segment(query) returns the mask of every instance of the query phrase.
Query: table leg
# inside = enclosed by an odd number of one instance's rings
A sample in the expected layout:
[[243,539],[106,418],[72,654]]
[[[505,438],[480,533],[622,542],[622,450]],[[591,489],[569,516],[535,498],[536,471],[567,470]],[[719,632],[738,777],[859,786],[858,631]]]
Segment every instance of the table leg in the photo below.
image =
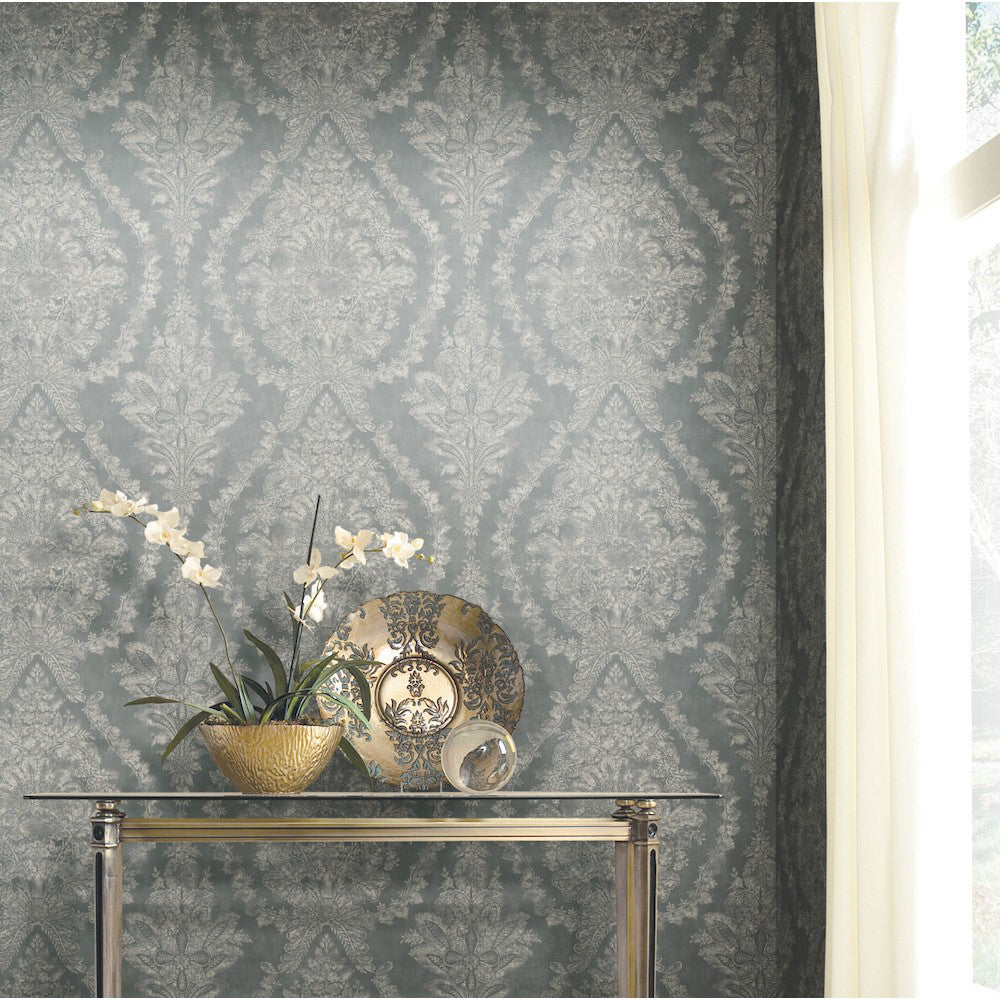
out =
[[91,818],[95,881],[95,925],[96,997],[122,997],[123,876],[122,860],[121,822],[125,814],[119,807],[119,801],[99,801]]
[[658,847],[656,802],[652,800],[619,800],[614,817],[629,823],[629,841],[615,844],[617,923],[617,985],[619,997],[655,997],[655,956],[657,851]]

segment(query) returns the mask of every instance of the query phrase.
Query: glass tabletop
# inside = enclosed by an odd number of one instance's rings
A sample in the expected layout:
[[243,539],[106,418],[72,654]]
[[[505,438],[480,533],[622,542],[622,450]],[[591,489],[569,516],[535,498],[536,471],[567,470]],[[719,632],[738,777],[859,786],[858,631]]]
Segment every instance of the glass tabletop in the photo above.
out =
[[600,801],[615,800],[712,800],[721,798],[721,794],[704,792],[670,792],[659,790],[591,791],[502,791],[491,793],[471,793],[452,791],[390,791],[382,792],[320,791],[291,794],[270,794],[256,795],[233,792],[131,792],[110,790],[82,791],[40,791],[22,795],[27,800],[116,801],[249,801],[272,800],[315,801],[428,801],[525,800],[529,801],[568,800]]

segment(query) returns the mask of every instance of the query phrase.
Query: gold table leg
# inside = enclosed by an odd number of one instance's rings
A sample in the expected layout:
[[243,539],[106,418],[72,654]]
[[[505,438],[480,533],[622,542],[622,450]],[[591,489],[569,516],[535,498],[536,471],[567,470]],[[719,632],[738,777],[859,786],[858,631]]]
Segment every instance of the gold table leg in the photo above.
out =
[[624,997],[655,997],[656,868],[658,843],[658,818],[655,800],[635,800],[618,800],[614,818],[629,824],[629,840],[615,844],[617,924],[617,981],[618,995]]
[[125,814],[118,807],[119,801],[98,801],[91,819],[95,878],[95,925],[96,997],[122,997],[122,987],[123,882],[121,824]]

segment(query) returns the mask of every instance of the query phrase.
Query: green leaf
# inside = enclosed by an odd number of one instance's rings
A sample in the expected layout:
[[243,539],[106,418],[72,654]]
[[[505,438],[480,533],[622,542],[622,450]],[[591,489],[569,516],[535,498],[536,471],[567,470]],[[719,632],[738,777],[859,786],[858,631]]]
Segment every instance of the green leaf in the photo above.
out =
[[[300,684],[296,689],[278,697],[271,703],[261,718],[261,723],[268,722],[282,703],[288,703],[289,707],[285,716],[288,720],[298,718],[303,704],[316,695],[314,690],[304,690]],[[317,683],[321,684],[335,668],[327,667],[327,672],[319,674]]]
[[[283,701],[288,701],[288,708],[285,715],[289,720],[299,717],[304,704],[308,699],[317,695],[319,689],[331,676],[347,666],[356,666],[369,661],[339,661],[336,654],[330,654],[320,659],[307,661],[302,666],[309,671],[297,681],[292,690],[276,698],[261,721],[267,721],[277,710],[273,707]],[[356,715],[365,726],[370,729],[370,690],[368,690],[369,708],[369,716],[365,715],[352,701],[335,694],[323,694],[324,697],[341,704]]]
[[222,711],[238,724],[243,724],[247,720],[242,716],[232,707],[227,703],[219,703]]
[[262,714],[260,720],[260,724],[264,724],[270,721],[273,715],[290,699],[302,696],[297,692],[289,692],[275,698],[273,702],[268,706]]
[[222,712],[196,703],[192,703],[182,700],[157,696],[147,696],[124,703],[126,707],[149,704],[171,704],[184,705],[210,714],[215,716],[224,717]]
[[289,721],[300,718],[306,705],[314,697],[310,692],[292,691],[276,698],[261,717],[261,722],[270,721],[272,715],[276,720],[282,716],[277,712],[277,708],[282,705],[286,706],[283,717]]
[[209,712],[205,711],[196,714],[187,720],[178,730],[174,736],[167,745],[161,756],[161,761],[165,761],[171,752],[198,726],[210,717]]
[[299,694],[296,699],[290,703],[287,716],[291,720],[298,720],[310,714],[310,710],[315,701],[315,696],[308,694]]
[[[361,693],[361,712],[359,716],[366,725],[371,717],[372,694],[370,685],[362,667],[374,665],[376,661],[353,658],[345,660],[337,660],[323,672],[322,679],[314,681],[311,686],[318,697],[324,697],[337,702],[341,697],[333,693],[321,693],[317,690],[331,677],[342,670],[348,671],[357,682]],[[317,661],[320,665],[329,663],[337,658],[335,653],[321,661]],[[344,704],[357,714],[356,704],[349,700],[344,700]]]
[[302,696],[302,701],[296,700],[289,702],[287,714],[287,718],[295,718],[299,716],[304,704],[304,700],[314,694],[314,689],[320,683],[319,679],[324,669],[334,657],[335,653],[321,659],[306,661],[301,667],[299,680],[295,683],[292,693],[296,693]]
[[232,682],[223,674],[216,664],[210,662],[210,669],[219,687],[222,691],[229,703],[233,708],[238,709],[240,704],[240,700],[236,689]]
[[336,703],[354,714],[370,732],[372,727],[368,718],[364,715],[359,707],[350,699],[334,694],[327,692],[323,692],[317,695],[327,701]]
[[[319,661],[310,673],[300,684],[299,689],[313,697],[318,697],[323,686],[327,684],[332,677],[342,669],[342,663],[336,659],[336,654],[332,654]],[[337,698],[342,696],[331,693],[332,698]]]
[[249,722],[253,722],[256,718],[256,714],[253,708],[251,700],[247,692],[245,685],[240,677],[236,674],[235,679],[235,685],[239,695],[239,700],[243,717]]
[[298,682],[311,670],[319,663],[321,658],[314,658],[301,661],[297,664],[297,676]]
[[273,675],[276,694],[284,694],[288,689],[288,681],[282,660],[271,646],[245,629],[243,634],[264,654]]
[[303,665],[303,672],[308,666],[308,672],[304,672],[302,677],[296,684],[294,690],[303,693],[310,693],[317,685],[317,679],[322,673],[324,669],[336,656],[336,654],[331,654],[321,659],[308,662]]
[[244,682],[249,688],[263,700],[263,707],[267,706],[273,698],[273,693],[270,692],[269,685],[267,689],[256,680],[250,676],[245,674],[241,675]]
[[371,719],[372,697],[371,687],[366,674],[354,661],[345,661],[342,665],[342,669],[347,671],[353,676],[359,687],[361,694],[362,706],[362,710],[367,718]]
[[361,772],[371,789],[375,788],[373,777],[364,761],[357,750],[349,739],[344,735],[340,741],[339,748],[351,765]]

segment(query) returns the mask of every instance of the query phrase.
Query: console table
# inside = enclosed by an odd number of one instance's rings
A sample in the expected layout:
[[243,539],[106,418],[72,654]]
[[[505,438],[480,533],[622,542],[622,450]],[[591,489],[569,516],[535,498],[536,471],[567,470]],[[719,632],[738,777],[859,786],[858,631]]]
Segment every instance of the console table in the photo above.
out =
[[[25,799],[93,802],[95,808],[90,818],[95,882],[96,997],[122,996],[123,846],[139,842],[314,842],[597,841],[614,843],[617,917],[617,985],[619,996],[654,997],[658,823],[657,800],[709,800],[721,797],[712,793],[618,792],[505,792],[477,795],[454,792],[394,792],[372,793],[328,792],[257,796],[234,793],[132,793],[110,791],[33,793]],[[614,812],[601,818],[556,817],[496,818],[349,818],[322,816],[283,818],[245,816],[237,818],[134,818],[126,816],[122,804],[138,800],[178,803],[215,802],[251,803],[270,800],[332,803],[350,801],[393,801],[404,802],[499,800],[537,802],[548,800],[614,801]]]

